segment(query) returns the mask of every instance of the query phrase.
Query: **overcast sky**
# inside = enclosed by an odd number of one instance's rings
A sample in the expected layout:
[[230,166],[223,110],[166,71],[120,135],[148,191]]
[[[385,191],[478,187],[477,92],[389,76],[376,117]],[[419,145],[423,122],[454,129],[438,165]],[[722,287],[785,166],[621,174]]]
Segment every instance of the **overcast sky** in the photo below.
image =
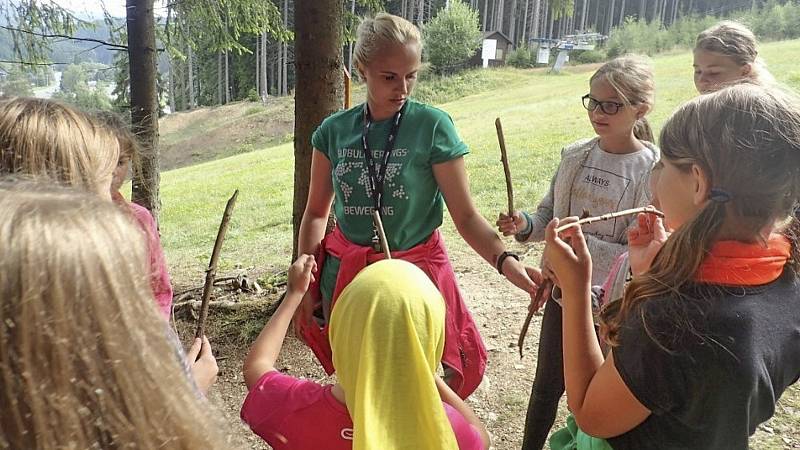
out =
[[[52,0],[57,4],[71,11],[81,18],[102,18],[102,5],[105,4],[106,9],[115,17],[124,18],[126,14],[125,4],[125,0]],[[164,13],[164,1],[157,0],[155,12],[157,16]]]

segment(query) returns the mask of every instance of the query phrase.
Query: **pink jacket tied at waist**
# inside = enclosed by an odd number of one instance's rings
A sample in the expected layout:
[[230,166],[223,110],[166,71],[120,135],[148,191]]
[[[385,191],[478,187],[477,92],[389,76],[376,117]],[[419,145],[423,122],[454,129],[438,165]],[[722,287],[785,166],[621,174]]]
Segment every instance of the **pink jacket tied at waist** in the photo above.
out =
[[[446,303],[445,345],[442,359],[443,363],[455,371],[454,380],[448,380],[461,398],[467,398],[480,385],[486,366],[487,354],[479,332],[461,295],[440,232],[436,229],[427,241],[408,250],[391,252],[393,257],[411,262],[421,268],[430,278],[440,291]],[[340,259],[341,263],[331,303],[332,309],[340,293],[365,266],[384,258],[384,254],[375,252],[371,247],[363,246],[350,242],[336,226],[333,232],[323,239],[317,259],[317,273],[321,273],[325,255],[329,254]],[[327,325],[321,329],[312,319],[302,318],[298,326],[301,339],[311,348],[329,375],[334,371]],[[309,288],[314,302],[322,302],[318,278]]]

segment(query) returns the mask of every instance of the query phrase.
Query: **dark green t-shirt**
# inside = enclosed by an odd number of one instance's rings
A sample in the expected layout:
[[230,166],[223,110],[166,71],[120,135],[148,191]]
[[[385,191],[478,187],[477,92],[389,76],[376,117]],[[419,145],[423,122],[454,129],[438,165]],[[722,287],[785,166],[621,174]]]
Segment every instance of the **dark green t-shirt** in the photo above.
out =
[[[389,159],[384,183],[382,219],[390,248],[394,250],[406,250],[424,241],[442,222],[444,201],[433,174],[432,165],[445,162],[465,155],[468,151],[466,144],[459,138],[452,120],[446,112],[410,99],[406,106],[394,148]],[[338,112],[326,118],[312,136],[312,145],[330,160],[332,168],[332,182],[335,195],[334,210],[339,227],[350,241],[363,245],[371,245],[373,233],[372,211],[373,202],[369,188],[369,175],[362,148],[363,104],[350,109]],[[380,169],[387,137],[392,125],[392,118],[373,123],[370,129],[368,140],[376,168]],[[324,297],[330,298],[338,271],[339,261],[330,257],[324,267],[321,283]]]

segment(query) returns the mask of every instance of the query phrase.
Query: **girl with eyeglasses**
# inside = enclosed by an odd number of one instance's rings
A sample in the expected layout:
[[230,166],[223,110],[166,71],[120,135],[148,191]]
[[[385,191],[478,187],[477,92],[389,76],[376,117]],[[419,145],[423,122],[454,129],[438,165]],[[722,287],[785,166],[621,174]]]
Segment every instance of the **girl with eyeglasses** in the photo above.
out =
[[[496,225],[504,235],[514,235],[519,242],[540,242],[544,240],[546,226],[553,218],[581,215],[584,210],[596,214],[643,206],[649,204],[648,177],[660,153],[652,142],[652,133],[644,117],[653,107],[655,90],[652,69],[641,57],[623,56],[604,64],[590,79],[590,92],[581,98],[591,124],[597,136],[570,144],[562,150],[560,164],[551,182],[550,190],[533,213],[517,211],[511,216],[501,213]],[[550,293],[544,293],[545,308],[540,336],[535,377],[527,414],[523,450],[541,449],[554,422],[559,401],[565,390],[562,347],[562,314],[559,297],[547,303]],[[635,218],[622,217],[614,220],[594,223],[583,228],[594,264],[591,286],[601,286],[618,256],[626,250],[627,230]],[[553,280],[555,298],[559,293],[559,282],[550,268],[547,260],[543,258],[541,265],[544,276]],[[531,308],[539,309],[543,304],[531,304]]]

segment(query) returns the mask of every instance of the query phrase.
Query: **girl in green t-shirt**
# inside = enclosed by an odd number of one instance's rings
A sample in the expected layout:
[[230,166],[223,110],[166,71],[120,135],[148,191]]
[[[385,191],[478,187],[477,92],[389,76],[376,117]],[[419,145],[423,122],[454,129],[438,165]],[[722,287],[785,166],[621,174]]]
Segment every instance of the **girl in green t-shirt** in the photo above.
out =
[[[359,27],[354,56],[358,72],[367,85],[367,103],[334,114],[327,118],[314,133],[310,191],[299,234],[299,254],[319,254],[318,294],[308,294],[296,318],[299,330],[330,373],[333,368],[313,341],[320,330],[319,322],[326,322],[339,291],[364,265],[383,257],[374,241],[373,210],[379,210],[393,257],[407,259],[421,267],[443,293],[448,305],[444,360],[449,383],[465,398],[480,383],[485,365],[486,354],[478,332],[460,294],[439,233],[445,202],[459,233],[471,247],[510,281],[528,293],[535,293],[540,271],[520,264],[517,256],[506,252],[503,243],[472,202],[463,157],[469,150],[459,137],[448,113],[409,98],[417,78],[422,47],[419,30],[405,19],[381,12],[374,18],[366,18]],[[324,233],[332,203],[338,226],[327,238]],[[328,346],[323,327],[322,344]]]

